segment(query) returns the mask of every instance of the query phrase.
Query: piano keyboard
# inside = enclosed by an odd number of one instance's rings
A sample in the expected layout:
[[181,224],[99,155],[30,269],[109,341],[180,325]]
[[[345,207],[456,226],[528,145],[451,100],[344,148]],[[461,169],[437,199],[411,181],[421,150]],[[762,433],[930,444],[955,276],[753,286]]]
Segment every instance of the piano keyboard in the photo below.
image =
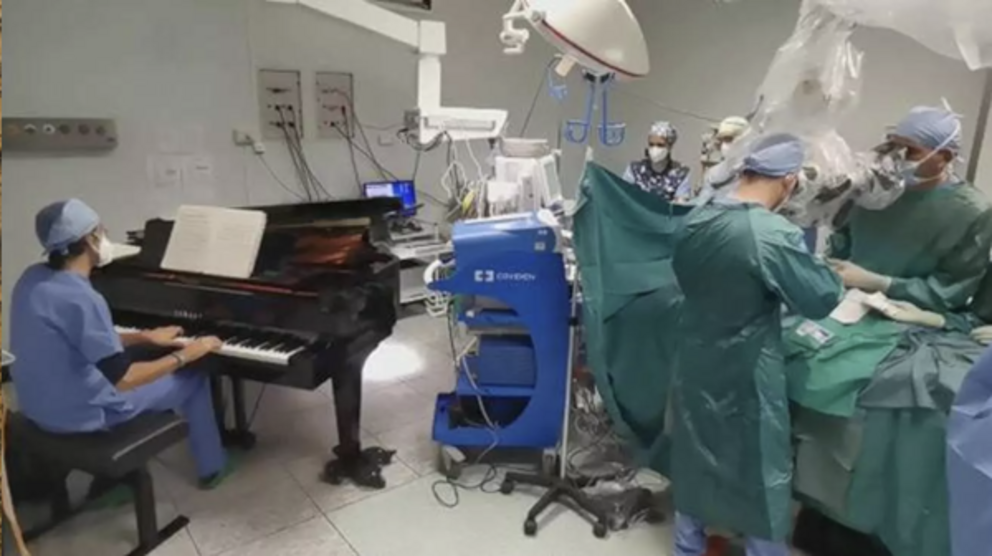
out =
[[[232,335],[217,334],[223,342],[222,347],[216,353],[217,355],[281,366],[288,366],[292,356],[305,350],[308,347],[297,340],[286,337],[270,338],[260,337],[239,337]],[[119,334],[136,333],[142,331],[137,328],[126,326],[114,326]],[[195,340],[195,337],[181,337],[177,339],[177,344],[184,346]]]

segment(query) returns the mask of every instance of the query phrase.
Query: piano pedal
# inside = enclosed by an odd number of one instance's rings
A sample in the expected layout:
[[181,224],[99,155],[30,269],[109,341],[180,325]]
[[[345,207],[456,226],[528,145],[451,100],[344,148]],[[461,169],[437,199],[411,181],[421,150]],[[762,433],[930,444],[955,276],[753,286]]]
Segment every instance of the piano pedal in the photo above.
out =
[[221,430],[222,445],[226,448],[237,448],[246,451],[253,449],[256,444],[256,438],[255,434],[249,431],[241,431],[233,429],[225,429]]
[[339,458],[326,463],[322,475],[322,480],[333,485],[340,485],[348,478],[358,486],[380,490],[386,487],[386,481],[382,476],[382,467],[391,463],[396,451],[377,447],[367,448],[361,452],[358,457],[352,457],[340,458],[340,451],[337,446],[334,451]]
[[389,450],[379,447],[373,447],[367,448],[362,452],[362,457],[381,466],[386,466],[391,464],[394,456],[397,453],[396,450]]

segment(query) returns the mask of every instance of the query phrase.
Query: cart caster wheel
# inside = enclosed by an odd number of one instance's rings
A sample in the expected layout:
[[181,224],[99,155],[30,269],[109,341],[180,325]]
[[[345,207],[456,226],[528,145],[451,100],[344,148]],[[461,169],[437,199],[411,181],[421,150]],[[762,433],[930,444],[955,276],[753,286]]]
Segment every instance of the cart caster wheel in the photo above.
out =
[[541,463],[541,469],[544,474],[554,476],[559,474],[560,466],[560,460],[556,451],[550,450],[552,451],[547,451],[542,454]]
[[504,480],[501,484],[499,489],[501,494],[507,495],[511,494],[515,489],[515,483],[508,480]]
[[536,536],[537,532],[537,524],[535,520],[529,519],[524,522],[524,534],[529,537]]
[[596,523],[593,528],[593,533],[596,538],[603,539],[607,536],[608,530],[606,525],[602,523]]

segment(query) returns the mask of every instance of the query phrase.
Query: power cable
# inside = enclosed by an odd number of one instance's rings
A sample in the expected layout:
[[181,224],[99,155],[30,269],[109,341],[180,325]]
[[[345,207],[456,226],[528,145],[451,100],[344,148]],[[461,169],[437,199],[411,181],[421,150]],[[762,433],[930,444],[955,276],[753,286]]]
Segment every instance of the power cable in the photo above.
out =
[[526,116],[519,134],[520,137],[524,137],[540,97],[548,78],[548,72],[551,68],[560,58],[556,55],[546,66],[542,72],[540,81],[536,89]]
[[276,173],[271,167],[263,154],[256,155],[263,165],[267,170],[271,176],[281,188],[288,192],[301,201],[305,202],[306,198],[302,196],[296,191],[289,187],[285,183]]
[[291,126],[294,132],[296,149],[304,170],[309,179],[311,189],[316,194],[317,189],[323,192],[328,199],[335,199],[333,197],[313,171],[310,165],[302,143],[302,125],[298,125],[298,121],[295,111],[291,111],[292,117]]

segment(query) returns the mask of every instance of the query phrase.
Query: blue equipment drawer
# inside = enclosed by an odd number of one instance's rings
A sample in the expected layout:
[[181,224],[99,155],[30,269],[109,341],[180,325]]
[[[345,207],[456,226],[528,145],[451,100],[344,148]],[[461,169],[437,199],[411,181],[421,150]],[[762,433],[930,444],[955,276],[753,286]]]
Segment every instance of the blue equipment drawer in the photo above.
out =
[[534,387],[536,380],[536,359],[532,340],[530,336],[505,336],[485,335],[480,338],[478,354],[466,357],[467,366],[480,385],[493,385]]

